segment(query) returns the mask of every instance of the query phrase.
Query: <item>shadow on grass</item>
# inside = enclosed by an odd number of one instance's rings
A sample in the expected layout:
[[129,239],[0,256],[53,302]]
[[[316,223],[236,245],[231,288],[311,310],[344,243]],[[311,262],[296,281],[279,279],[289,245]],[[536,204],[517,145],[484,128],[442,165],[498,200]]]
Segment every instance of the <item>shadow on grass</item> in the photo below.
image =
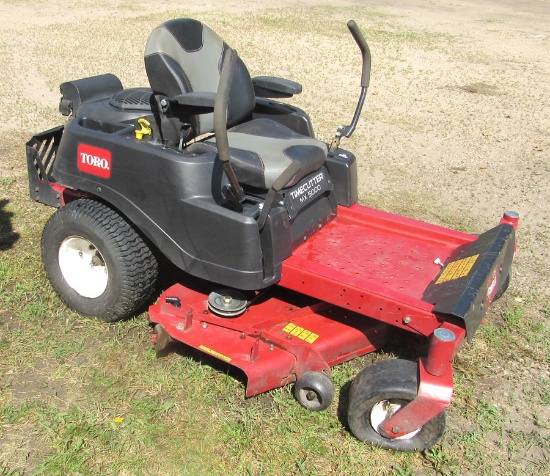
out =
[[13,231],[12,222],[13,212],[6,211],[4,208],[10,201],[7,199],[0,199],[0,250],[9,250],[20,237],[19,233]]

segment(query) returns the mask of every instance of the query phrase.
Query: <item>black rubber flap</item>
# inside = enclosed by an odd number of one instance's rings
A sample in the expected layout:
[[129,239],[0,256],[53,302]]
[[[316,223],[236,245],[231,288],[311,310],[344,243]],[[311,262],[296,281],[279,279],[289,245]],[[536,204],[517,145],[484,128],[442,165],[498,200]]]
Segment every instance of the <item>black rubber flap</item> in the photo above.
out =
[[427,288],[423,296],[424,301],[434,304],[433,312],[455,316],[464,320],[467,334],[468,342],[472,339],[484,316],[490,304],[509,275],[514,253],[515,239],[514,228],[507,224],[502,224],[482,234],[473,242],[460,246],[452,253],[437,277]]

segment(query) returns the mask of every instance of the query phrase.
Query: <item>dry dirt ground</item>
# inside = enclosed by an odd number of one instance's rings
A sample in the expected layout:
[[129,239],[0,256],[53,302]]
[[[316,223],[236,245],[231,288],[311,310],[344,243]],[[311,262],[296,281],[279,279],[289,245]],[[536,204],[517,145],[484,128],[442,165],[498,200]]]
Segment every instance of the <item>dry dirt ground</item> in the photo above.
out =
[[[368,12],[388,17],[374,20],[396,30],[391,38],[376,35],[372,43],[373,67],[371,86],[362,121],[352,141],[347,144],[359,159],[362,201],[405,211],[436,222],[458,221],[468,231],[480,231],[496,222],[504,209],[516,210],[521,214],[520,250],[513,285],[549,297],[547,281],[550,270],[548,253],[550,188],[549,141],[549,2],[544,0],[426,1],[351,1],[279,0],[272,2],[235,0],[228,2],[214,0],[196,5],[181,4],[183,14],[207,15],[211,11],[222,12],[217,21],[239,50],[253,72],[267,70],[301,80],[305,91],[297,103],[308,108],[319,137],[329,141],[336,124],[349,121],[354,107],[358,81],[358,56],[345,31],[331,43],[316,38],[307,27],[299,44],[262,36],[262,31],[236,32],[224,21],[223,13],[230,15],[260,15],[275,8],[307,10],[321,5],[358,15],[355,20],[365,28],[372,27]],[[22,137],[61,121],[56,112],[59,82],[108,69],[120,76],[127,87],[147,84],[140,58],[148,30],[134,31],[132,39],[124,35],[124,20],[157,13],[162,21],[164,11],[181,7],[174,1],[97,2],[21,1],[0,2],[1,72],[3,120],[0,125],[4,143],[15,130]],[[104,19],[106,28],[115,28],[100,37],[91,37],[87,27]],[[9,164],[3,175],[18,174],[20,164]],[[80,53],[98,62],[94,64],[79,62]],[[420,42],[429,42],[420,54],[416,45]],[[116,35],[116,23],[121,23],[121,36]],[[143,24],[156,25],[155,17]],[[119,37],[116,45],[106,40]]]
[[[521,219],[518,235],[519,250],[509,295],[502,306],[513,306],[532,299],[536,304],[529,316],[546,324],[550,313],[550,80],[550,2],[541,0],[422,1],[418,0],[370,1],[260,0],[201,1],[194,5],[172,1],[28,1],[0,1],[0,111],[0,157],[3,179],[21,178],[25,170],[23,143],[33,134],[63,122],[57,109],[61,81],[113,71],[127,87],[147,85],[141,56],[149,30],[179,9],[179,14],[202,18],[237,49],[253,74],[273,74],[302,82],[305,92],[294,101],[309,112],[319,138],[329,141],[338,124],[349,123],[359,91],[360,57],[342,22],[337,35],[333,21],[352,16],[363,29],[371,33],[372,67],[371,85],[361,121],[352,139],[344,144],[358,156],[361,203],[475,233],[496,226],[504,209],[519,211]],[[517,394],[521,402],[521,389],[534,375],[550,377],[548,360],[544,363],[496,363],[491,371],[509,376],[498,381],[487,374],[487,393]],[[518,418],[510,417],[510,427],[519,426],[548,438],[549,407],[538,408],[540,421],[536,426],[528,409],[517,406]],[[274,27],[284,13],[294,15],[302,11],[304,20],[286,35],[272,38]],[[256,16],[258,29],[239,29],[239,17]],[[22,151],[17,160],[3,158],[16,147]],[[21,238],[38,243],[39,236]],[[326,27],[327,35],[316,34]],[[548,454],[536,457],[548,461]],[[8,198],[1,189],[0,199]]]

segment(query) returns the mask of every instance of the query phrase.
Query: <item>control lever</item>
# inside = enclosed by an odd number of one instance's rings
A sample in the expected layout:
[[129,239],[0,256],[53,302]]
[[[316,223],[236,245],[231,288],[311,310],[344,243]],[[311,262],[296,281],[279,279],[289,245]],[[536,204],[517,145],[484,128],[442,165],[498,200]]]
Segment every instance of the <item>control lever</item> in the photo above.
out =
[[238,56],[236,52],[229,47],[224,54],[223,63],[220,80],[214,106],[214,129],[219,158],[222,162],[224,170],[231,186],[224,188],[224,194],[231,204],[234,210],[238,212],[243,212],[242,202],[244,199],[244,195],[230,162],[230,151],[227,130],[227,121],[230,90],[237,63]]
[[360,116],[370,82],[371,59],[371,55],[369,47],[358,26],[352,19],[347,24],[347,26],[360,49],[362,56],[362,58],[361,92],[351,124],[347,126],[339,126],[334,138],[330,144],[329,155],[334,156],[336,150],[339,146],[342,135],[348,138],[351,136],[355,129]]

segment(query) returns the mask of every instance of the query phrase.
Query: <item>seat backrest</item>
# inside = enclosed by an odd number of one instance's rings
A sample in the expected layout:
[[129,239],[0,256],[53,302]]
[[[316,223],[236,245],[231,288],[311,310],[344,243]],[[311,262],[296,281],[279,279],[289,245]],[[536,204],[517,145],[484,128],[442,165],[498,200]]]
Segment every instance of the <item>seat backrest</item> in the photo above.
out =
[[[166,22],[155,28],[148,38],[145,50],[145,66],[149,81],[154,94],[170,98],[188,92],[204,92],[217,93],[224,52],[228,47],[219,36],[208,27],[200,22],[192,19],[175,19]],[[250,115],[255,105],[255,96],[249,72],[243,62],[239,58],[229,97],[228,126],[237,124]],[[191,130],[186,139],[213,131],[213,114],[201,114],[177,118],[190,125]]]

